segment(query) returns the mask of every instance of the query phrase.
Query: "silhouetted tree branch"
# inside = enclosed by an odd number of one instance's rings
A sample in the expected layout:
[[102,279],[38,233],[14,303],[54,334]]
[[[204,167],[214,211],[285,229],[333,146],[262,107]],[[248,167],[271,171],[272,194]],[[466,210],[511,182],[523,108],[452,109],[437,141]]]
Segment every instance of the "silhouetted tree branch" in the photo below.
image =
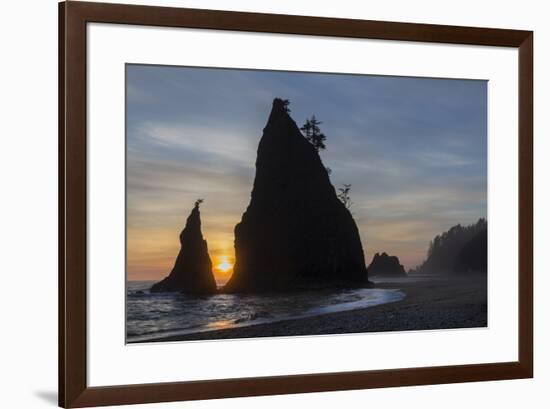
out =
[[287,99],[286,99],[282,100],[282,101],[284,109],[287,113],[290,113],[291,111],[289,107],[290,101]]
[[345,206],[348,209],[352,206],[353,202],[352,203],[350,195],[351,189],[351,184],[343,184],[343,187],[339,188],[338,191],[339,191],[338,195],[337,195],[340,200]]

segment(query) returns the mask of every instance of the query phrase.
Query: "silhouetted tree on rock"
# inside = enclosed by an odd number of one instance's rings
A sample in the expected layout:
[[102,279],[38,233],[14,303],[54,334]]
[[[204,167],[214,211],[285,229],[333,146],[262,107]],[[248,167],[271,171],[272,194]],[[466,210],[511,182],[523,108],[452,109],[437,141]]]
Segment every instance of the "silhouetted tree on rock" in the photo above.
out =
[[287,113],[290,113],[291,111],[289,107],[290,103],[290,100],[286,99],[285,99],[283,100],[282,101],[282,102],[284,109]]
[[340,200],[345,206],[348,209],[352,206],[353,202],[352,203],[350,195],[351,189],[351,184],[343,184],[343,187],[339,188],[338,191],[339,191],[338,195],[337,195]]
[[322,122],[316,119],[315,115],[312,115],[311,119],[307,119],[304,125],[300,129],[304,134],[305,138],[312,144],[317,151],[326,149],[325,140],[326,142],[326,137],[321,131],[319,126]]

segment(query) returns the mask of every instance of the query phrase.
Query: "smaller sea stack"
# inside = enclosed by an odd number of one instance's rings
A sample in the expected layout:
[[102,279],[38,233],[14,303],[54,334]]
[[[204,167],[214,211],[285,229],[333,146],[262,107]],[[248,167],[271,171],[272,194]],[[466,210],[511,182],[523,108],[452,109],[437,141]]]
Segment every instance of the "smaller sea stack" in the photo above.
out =
[[193,209],[187,219],[186,224],[180,235],[180,241],[181,247],[173,268],[170,274],[165,278],[151,287],[151,292],[180,292],[190,294],[211,294],[217,292],[217,286],[212,271],[212,264],[208,253],[207,242],[203,238],[201,230],[201,223],[199,207],[202,200],[197,200]]
[[397,256],[390,256],[384,252],[382,254],[376,253],[367,269],[370,276],[389,276],[396,277],[400,276],[405,277],[407,275],[404,269],[403,265],[401,265]]

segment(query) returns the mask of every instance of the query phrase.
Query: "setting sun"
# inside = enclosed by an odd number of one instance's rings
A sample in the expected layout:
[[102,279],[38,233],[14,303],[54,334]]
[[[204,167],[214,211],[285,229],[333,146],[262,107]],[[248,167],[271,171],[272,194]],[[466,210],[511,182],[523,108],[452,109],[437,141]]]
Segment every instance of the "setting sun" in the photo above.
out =
[[219,260],[220,260],[220,262],[217,266],[217,269],[220,271],[225,273],[231,270],[233,266],[229,261],[228,258],[228,256],[221,256]]

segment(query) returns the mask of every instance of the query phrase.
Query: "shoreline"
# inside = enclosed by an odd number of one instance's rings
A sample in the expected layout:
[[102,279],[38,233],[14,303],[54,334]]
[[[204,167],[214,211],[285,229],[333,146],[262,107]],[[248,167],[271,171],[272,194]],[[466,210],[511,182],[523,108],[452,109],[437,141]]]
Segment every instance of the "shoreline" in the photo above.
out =
[[378,282],[373,288],[401,290],[406,296],[401,300],[370,307],[338,312],[334,312],[307,317],[199,332],[153,338],[143,341],[130,341],[131,344],[141,343],[203,340],[290,336],[349,334],[353,333],[466,328],[481,328],[487,326],[487,276],[471,276],[462,277],[435,277],[428,279],[423,277],[417,281],[401,282]]

